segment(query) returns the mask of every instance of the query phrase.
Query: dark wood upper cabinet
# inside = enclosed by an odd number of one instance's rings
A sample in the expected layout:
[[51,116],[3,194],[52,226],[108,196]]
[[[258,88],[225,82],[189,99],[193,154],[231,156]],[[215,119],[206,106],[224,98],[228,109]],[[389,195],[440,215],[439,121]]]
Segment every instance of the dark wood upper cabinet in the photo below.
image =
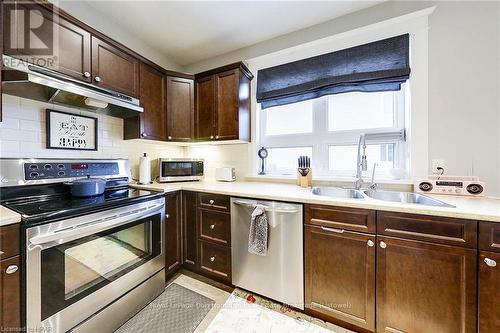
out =
[[182,212],[183,234],[183,265],[192,270],[196,270],[198,265],[197,235],[197,194],[193,192],[182,191]]
[[130,139],[139,138],[157,140],[166,140],[167,135],[166,104],[166,76],[162,73],[151,67],[145,64],[141,63],[140,68],[139,95],[141,104],[144,109],[143,113],[136,117],[124,119],[124,139]]
[[377,332],[419,332],[462,333],[476,332],[476,272],[477,250],[389,237],[377,237]]
[[101,87],[119,92],[134,97],[138,97],[139,93],[139,60],[125,52],[121,49],[106,42],[92,35],[92,69],[93,83]]
[[332,229],[325,227],[305,225],[305,294],[306,312],[315,315],[321,314],[326,319],[343,321],[371,331],[375,330],[375,235],[352,232],[338,232],[338,229]]
[[212,140],[215,138],[215,96],[214,79],[212,75],[207,77],[201,78],[196,81],[196,89],[195,93],[196,97],[196,117],[195,121],[196,125],[196,135],[197,139],[205,141]]
[[198,140],[233,140],[250,141],[250,82],[253,77],[246,66],[242,63],[236,63],[204,72],[196,75],[196,102],[196,131]]
[[182,258],[181,237],[182,233],[181,228],[181,196],[180,191],[166,194],[166,205],[165,228],[165,264],[166,276],[169,277],[179,269],[182,264]]
[[51,10],[46,7],[50,5],[42,6],[34,3],[30,4],[20,2],[15,5],[19,15],[30,15],[30,20],[38,17],[43,24],[36,30],[36,35],[41,42],[46,43],[52,43],[52,56],[40,55],[37,49],[26,47],[24,19],[17,22],[10,22],[13,16],[9,15],[5,15],[5,24],[9,24],[9,29],[14,29],[9,36],[5,36],[7,43],[10,47],[5,49],[5,54],[25,58],[29,61],[32,56],[39,57],[48,61],[36,61],[36,64],[62,73],[77,79],[88,82],[92,82],[91,71],[91,34],[79,26],[62,17],[57,15]]
[[194,81],[190,79],[168,76],[167,79],[167,140],[172,141],[191,141],[194,135]]
[[480,251],[479,260],[479,327],[479,333],[495,333],[500,332],[500,290],[499,286],[500,278],[500,254],[492,252]]

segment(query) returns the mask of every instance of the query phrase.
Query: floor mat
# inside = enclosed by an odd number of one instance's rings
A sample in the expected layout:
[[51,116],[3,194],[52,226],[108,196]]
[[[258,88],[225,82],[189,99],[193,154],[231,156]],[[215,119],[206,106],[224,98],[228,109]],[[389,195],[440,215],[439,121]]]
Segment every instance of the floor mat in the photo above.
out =
[[193,332],[214,305],[214,301],[193,291],[174,283],[172,283],[164,292],[136,315],[114,332],[119,333],[159,333],[163,332],[174,333],[189,333]]

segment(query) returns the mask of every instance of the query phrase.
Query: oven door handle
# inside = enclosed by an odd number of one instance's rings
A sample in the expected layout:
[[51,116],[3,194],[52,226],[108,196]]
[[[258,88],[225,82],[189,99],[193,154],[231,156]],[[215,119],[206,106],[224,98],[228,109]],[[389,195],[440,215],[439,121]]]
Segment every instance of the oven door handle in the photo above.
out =
[[145,207],[121,213],[103,218],[81,223],[74,226],[60,229],[53,231],[53,232],[37,236],[29,239],[29,243],[36,245],[40,245],[51,242],[58,241],[64,241],[61,243],[77,238],[79,238],[125,224],[129,223],[138,217],[143,218],[150,216],[164,208],[164,204],[158,204],[153,206]]

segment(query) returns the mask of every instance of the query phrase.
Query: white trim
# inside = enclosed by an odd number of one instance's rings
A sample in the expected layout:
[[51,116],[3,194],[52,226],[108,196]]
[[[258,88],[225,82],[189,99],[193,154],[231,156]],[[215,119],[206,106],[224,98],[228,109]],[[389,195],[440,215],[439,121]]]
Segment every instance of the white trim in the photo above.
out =
[[[435,7],[431,7],[426,9],[332,36],[255,58],[247,60],[250,70],[257,75],[258,70],[269,67],[326,53],[406,33],[410,33],[410,66],[412,71],[410,81],[405,90],[409,97],[411,91],[411,98],[406,99],[406,104],[410,109],[405,123],[408,130],[408,151],[410,163],[409,170],[411,179],[426,177],[428,166],[428,34],[428,16],[434,11]],[[251,85],[252,94],[251,98],[252,120],[252,136],[253,140],[248,151],[248,176],[255,176],[258,168],[256,154],[258,143],[256,139],[261,136],[258,132],[259,114],[255,96],[257,79],[253,79]]]

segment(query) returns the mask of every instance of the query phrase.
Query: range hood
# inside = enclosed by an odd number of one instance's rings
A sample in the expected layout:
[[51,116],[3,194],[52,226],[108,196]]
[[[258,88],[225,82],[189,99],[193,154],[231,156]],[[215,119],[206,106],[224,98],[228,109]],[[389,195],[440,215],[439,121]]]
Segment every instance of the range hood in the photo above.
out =
[[127,118],[139,115],[143,110],[139,103],[138,99],[119,93],[91,85],[77,80],[62,74],[9,56],[3,55],[3,59],[4,68],[2,71],[2,93],[21,97],[95,112],[121,118]]

